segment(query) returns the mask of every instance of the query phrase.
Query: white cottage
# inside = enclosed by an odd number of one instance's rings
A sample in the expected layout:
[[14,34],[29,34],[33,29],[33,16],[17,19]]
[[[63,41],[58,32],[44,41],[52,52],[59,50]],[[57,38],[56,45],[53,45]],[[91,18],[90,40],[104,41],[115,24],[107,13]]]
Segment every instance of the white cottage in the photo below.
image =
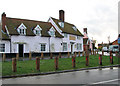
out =
[[63,48],[62,52],[72,52],[70,53],[79,52],[83,52],[83,36],[80,31],[76,28],[76,26],[67,22],[65,22],[64,17],[64,12],[65,11],[61,10],[59,12],[59,19],[57,19],[50,17],[48,21],[49,22],[51,23],[62,36],[64,36],[64,38],[62,38],[62,44]]
[[14,18],[6,17],[6,15],[4,12],[2,15],[2,24],[0,30],[0,53],[6,53],[6,55],[11,56],[15,56],[18,52],[20,57],[28,56],[29,52],[31,52],[34,54],[39,54],[42,52],[45,54],[53,53],[57,53],[61,52],[63,53],[72,52],[82,52],[83,50],[83,36],[79,30],[77,29],[75,25],[65,22],[64,21],[64,11],[62,10],[60,10],[60,18],[59,20],[51,17],[49,18],[48,22],[37,21],[31,20]]

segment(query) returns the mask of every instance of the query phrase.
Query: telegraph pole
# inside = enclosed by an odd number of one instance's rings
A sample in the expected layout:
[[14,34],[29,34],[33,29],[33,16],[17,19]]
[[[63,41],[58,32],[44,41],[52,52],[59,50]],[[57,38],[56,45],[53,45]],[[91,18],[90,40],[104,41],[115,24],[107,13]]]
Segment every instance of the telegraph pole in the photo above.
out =
[[119,57],[118,55],[119,59],[118,57],[119,61],[120,64],[120,34],[119,33],[118,38],[119,50]]

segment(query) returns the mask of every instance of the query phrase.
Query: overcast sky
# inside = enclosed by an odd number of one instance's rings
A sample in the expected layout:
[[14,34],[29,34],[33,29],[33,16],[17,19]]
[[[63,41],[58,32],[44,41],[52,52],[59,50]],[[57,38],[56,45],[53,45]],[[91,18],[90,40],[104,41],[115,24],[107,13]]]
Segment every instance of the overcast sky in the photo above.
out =
[[110,36],[110,40],[111,42],[117,39],[118,35],[118,1],[120,0],[1,0],[0,5],[0,13],[1,15],[4,11],[5,12],[7,17],[20,18],[33,20],[46,21],[48,20],[50,16],[58,19],[59,17],[59,10],[63,9],[65,12],[65,21],[74,24],[83,34],[83,28],[88,28],[88,34],[91,39],[92,39],[93,36],[93,39],[97,40],[98,43],[102,43],[102,40],[104,43],[108,43],[108,36]]

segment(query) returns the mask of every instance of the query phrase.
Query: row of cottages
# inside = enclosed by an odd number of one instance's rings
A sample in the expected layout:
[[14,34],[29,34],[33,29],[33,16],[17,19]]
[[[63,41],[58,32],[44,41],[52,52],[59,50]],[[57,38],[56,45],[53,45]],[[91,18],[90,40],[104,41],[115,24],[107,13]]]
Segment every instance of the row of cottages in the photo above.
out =
[[18,52],[20,57],[28,56],[29,52],[31,52],[36,55],[41,53],[42,52],[48,55],[50,53],[60,53],[58,52],[64,53],[71,52],[69,53],[79,52],[83,52],[83,36],[79,30],[77,29],[75,25],[65,22],[64,14],[65,14],[63,10],[60,10],[59,13],[59,19],[57,19],[50,17],[48,21],[48,22],[37,21],[31,20],[14,18],[6,17],[6,15],[4,12],[2,15],[2,24],[0,34],[0,53],[5,53],[9,56],[14,55]]

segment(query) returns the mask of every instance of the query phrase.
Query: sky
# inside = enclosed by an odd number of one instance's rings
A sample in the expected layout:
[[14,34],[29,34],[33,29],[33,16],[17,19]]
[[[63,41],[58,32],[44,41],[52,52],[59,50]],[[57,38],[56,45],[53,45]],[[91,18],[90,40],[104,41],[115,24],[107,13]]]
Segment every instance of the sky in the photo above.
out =
[[48,21],[49,17],[59,18],[59,10],[61,10],[61,9],[65,11],[65,21],[73,24],[79,29],[82,34],[83,32],[83,28],[87,28],[88,30],[88,35],[90,39],[98,40],[97,41],[97,43],[108,43],[108,38],[110,35],[110,42],[112,42],[117,39],[118,35],[118,4],[119,0],[1,0],[0,5],[0,13],[1,15],[4,11],[5,12],[7,17],[17,18],[34,20],[43,21]]

